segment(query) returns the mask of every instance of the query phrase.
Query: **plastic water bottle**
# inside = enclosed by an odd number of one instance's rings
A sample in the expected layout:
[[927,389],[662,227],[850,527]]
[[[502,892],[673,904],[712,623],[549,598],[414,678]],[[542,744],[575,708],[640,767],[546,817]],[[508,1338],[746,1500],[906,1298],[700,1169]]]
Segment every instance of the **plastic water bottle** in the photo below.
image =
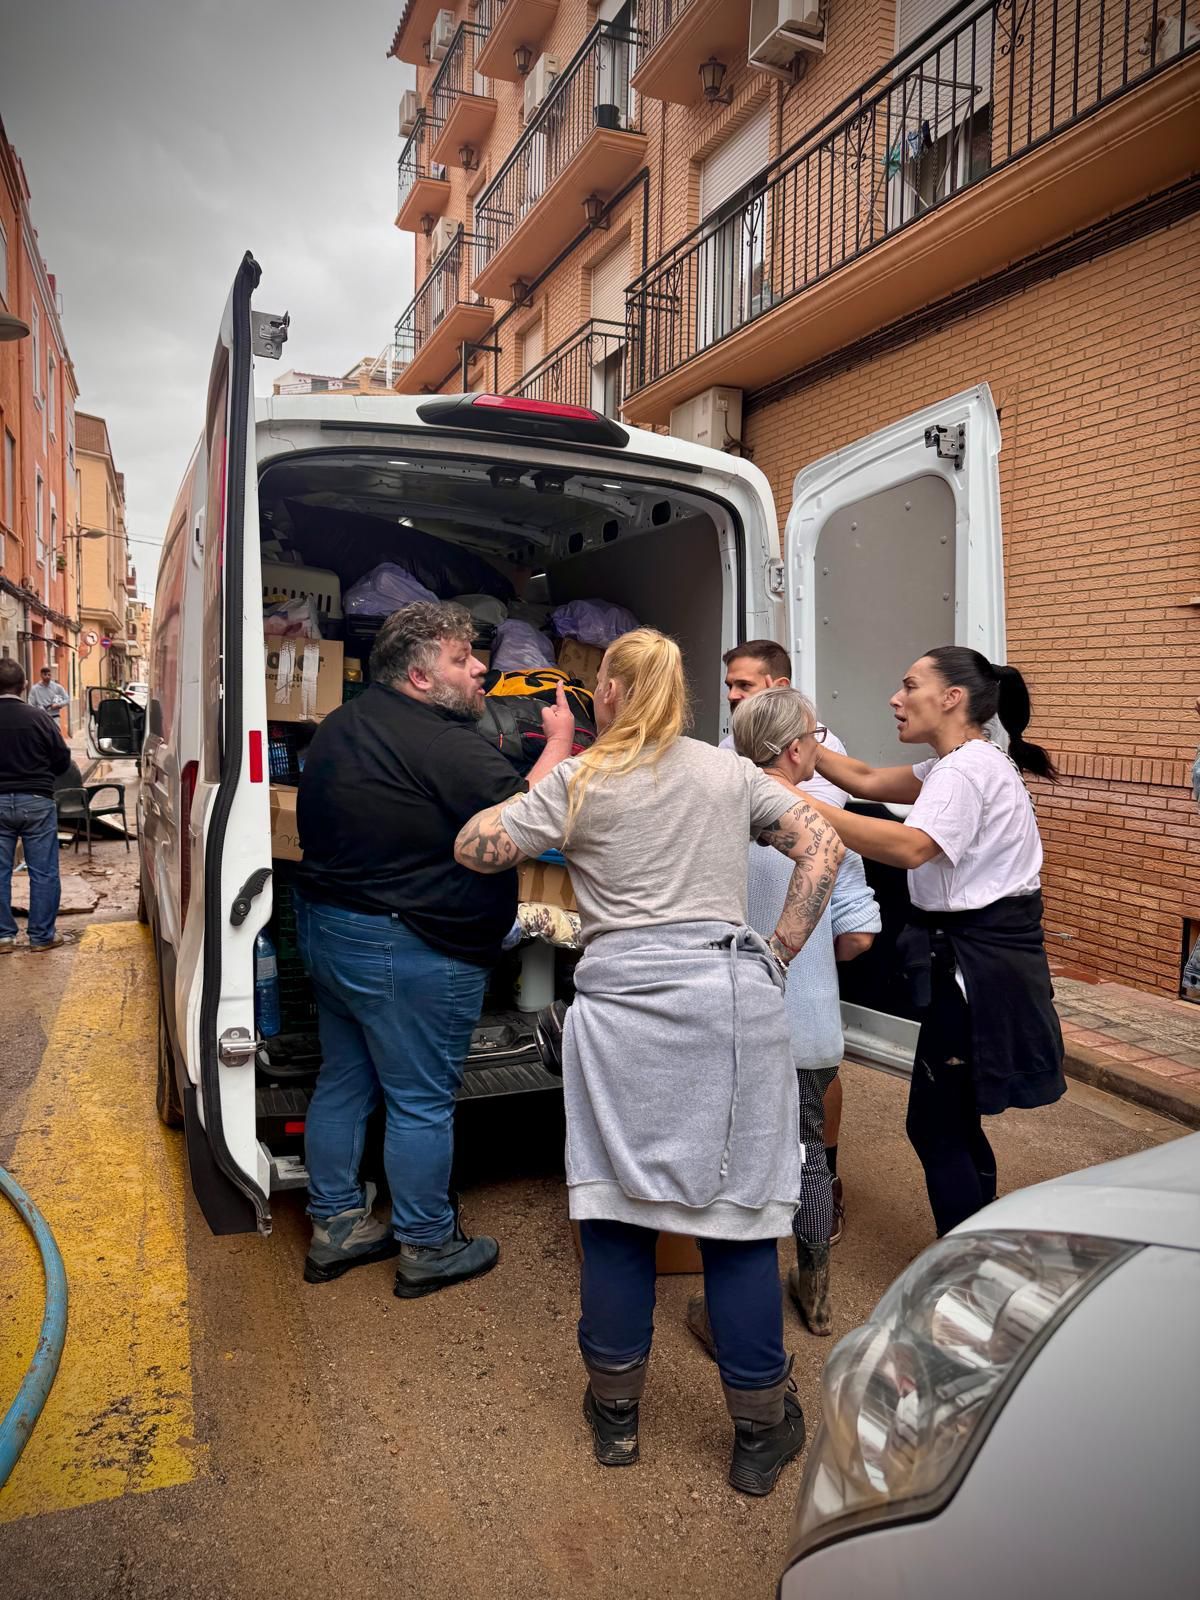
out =
[[280,1032],[281,1022],[277,959],[275,947],[268,933],[264,930],[258,933],[254,946],[255,978],[255,1025],[260,1037],[272,1037]]

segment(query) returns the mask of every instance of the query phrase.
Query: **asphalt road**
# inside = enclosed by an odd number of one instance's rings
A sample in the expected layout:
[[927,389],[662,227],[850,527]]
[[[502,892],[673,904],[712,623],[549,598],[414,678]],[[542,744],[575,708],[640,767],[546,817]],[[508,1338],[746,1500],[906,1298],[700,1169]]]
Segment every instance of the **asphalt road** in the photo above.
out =
[[[420,1302],[395,1300],[387,1262],[321,1287],[301,1283],[306,1236],[302,1196],[278,1196],[272,1237],[212,1238],[185,1189],[179,1136],[158,1128],[153,1105],[153,981],[147,945],[135,924],[115,921],[52,956],[13,955],[0,964],[0,1158],[37,1198],[59,1236],[72,1284],[71,1333],[61,1378],[33,1442],[0,1498],[0,1587],[6,1600],[160,1600],[397,1595],[436,1600],[765,1597],[773,1594],[801,1471],[791,1468],[770,1500],[745,1501],[724,1484],[729,1432],[715,1371],[682,1326],[692,1278],[661,1278],[655,1353],[643,1414],[641,1466],[616,1473],[595,1467],[579,1409],[582,1381],[574,1340],[578,1268],[566,1219],[557,1104],[472,1105],[461,1127],[460,1162],[468,1225],[501,1238],[501,1265],[487,1278]],[[850,1223],[834,1255],[835,1335],[863,1320],[886,1285],[933,1237],[918,1167],[903,1136],[904,1083],[862,1067],[847,1068],[841,1155]],[[992,1126],[1004,1190],[1127,1153],[1184,1131],[1098,1093],[1077,1088],[1049,1111],[1008,1114]],[[7,1404],[41,1304],[36,1262],[10,1219],[0,1218],[0,1400]],[[832,1343],[810,1338],[789,1311],[788,1333],[805,1413],[816,1422],[819,1369]]]

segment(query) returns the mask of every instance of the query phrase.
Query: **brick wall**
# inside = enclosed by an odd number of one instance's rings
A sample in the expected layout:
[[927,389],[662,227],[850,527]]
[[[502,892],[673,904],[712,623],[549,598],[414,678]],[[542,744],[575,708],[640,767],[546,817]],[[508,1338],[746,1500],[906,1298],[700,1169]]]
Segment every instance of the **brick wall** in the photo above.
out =
[[1060,786],[1035,785],[1047,856],[1047,924],[1052,948],[1075,965],[1151,989],[1176,992],[1183,916],[1200,917],[1200,823],[1186,783],[1199,728],[1191,707],[1200,685],[1200,588],[1200,394],[1194,381],[1200,220],[1192,218],[921,339],[750,412],[744,429],[756,463],[769,474],[783,525],[798,468],[896,419],[981,381],[989,382],[1001,413],[1000,473],[1004,530],[1008,656],[1029,678],[1036,712],[1030,735],[1051,748],[1064,772]]

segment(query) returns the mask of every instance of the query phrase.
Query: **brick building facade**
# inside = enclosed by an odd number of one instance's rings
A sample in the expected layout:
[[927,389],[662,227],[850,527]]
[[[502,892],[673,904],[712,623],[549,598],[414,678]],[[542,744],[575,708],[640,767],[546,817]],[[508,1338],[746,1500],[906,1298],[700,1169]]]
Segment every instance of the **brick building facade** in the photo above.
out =
[[78,580],[74,534],[78,522],[74,432],[76,381],[59,314],[55,281],[42,258],[30,208],[30,191],[21,162],[0,124],[0,311],[19,319],[30,332],[18,340],[0,343],[0,654],[19,659],[32,679],[46,663],[73,696],[77,686]]
[[[690,399],[720,385],[741,398],[740,447],[768,474],[783,528],[799,470],[927,407],[986,383],[999,416],[1006,652],[1032,683],[1036,736],[1059,758],[1062,783],[1035,787],[1046,848],[1047,931],[1053,951],[1074,967],[1173,994],[1190,918],[1200,922],[1200,827],[1185,779],[1196,744],[1191,701],[1200,689],[1200,478],[1195,317],[1200,251],[1200,32],[1191,18],[1150,0],[1091,0],[1069,12],[996,1],[840,0],[777,7],[820,36],[776,35],[749,62],[749,0],[643,0],[639,10],[576,0],[461,0],[448,18],[433,0],[408,0],[391,51],[416,67],[416,124],[403,149],[397,224],[416,233],[416,295],[397,329],[398,389],[452,392],[466,386],[598,405],[660,430]],[[624,274],[627,296],[614,325],[610,283]],[[559,71],[539,105],[546,56]]]

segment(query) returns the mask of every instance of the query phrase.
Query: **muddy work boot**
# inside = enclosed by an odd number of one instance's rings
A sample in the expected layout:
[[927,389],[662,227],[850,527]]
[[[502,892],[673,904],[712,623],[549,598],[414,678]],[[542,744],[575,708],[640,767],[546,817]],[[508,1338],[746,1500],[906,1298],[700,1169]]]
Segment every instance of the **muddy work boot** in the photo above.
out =
[[403,1244],[399,1246],[400,1259],[395,1278],[394,1294],[402,1299],[420,1298],[445,1288],[483,1276],[496,1265],[499,1257],[499,1243],[490,1236],[469,1237],[464,1231],[459,1210],[456,1205],[454,1230],[448,1239],[436,1245]]
[[801,1452],[805,1443],[805,1426],[791,1373],[792,1362],[789,1358],[787,1370],[778,1382],[767,1388],[752,1390],[735,1389],[723,1384],[726,1405],[734,1424],[735,1438],[728,1476],[731,1486],[740,1493],[763,1497],[771,1492],[783,1467]]
[[583,1400],[583,1413],[592,1430],[595,1457],[598,1463],[609,1468],[635,1464],[639,1458],[638,1424],[640,1399],[644,1389],[647,1362],[645,1358],[613,1368],[603,1368],[584,1358],[589,1381]]
[[830,1273],[830,1244],[809,1244],[794,1235],[797,1264],[787,1275],[787,1288],[809,1332],[817,1336],[830,1336],[832,1329],[829,1289]]
[[686,1314],[686,1325],[712,1359],[716,1360],[716,1346],[707,1310],[705,1297],[703,1293],[689,1297]]
[[365,1204],[328,1218],[313,1218],[312,1238],[304,1269],[304,1280],[312,1284],[333,1281],[351,1268],[395,1256],[402,1247],[392,1236],[390,1224],[371,1215],[377,1186],[367,1182]]

